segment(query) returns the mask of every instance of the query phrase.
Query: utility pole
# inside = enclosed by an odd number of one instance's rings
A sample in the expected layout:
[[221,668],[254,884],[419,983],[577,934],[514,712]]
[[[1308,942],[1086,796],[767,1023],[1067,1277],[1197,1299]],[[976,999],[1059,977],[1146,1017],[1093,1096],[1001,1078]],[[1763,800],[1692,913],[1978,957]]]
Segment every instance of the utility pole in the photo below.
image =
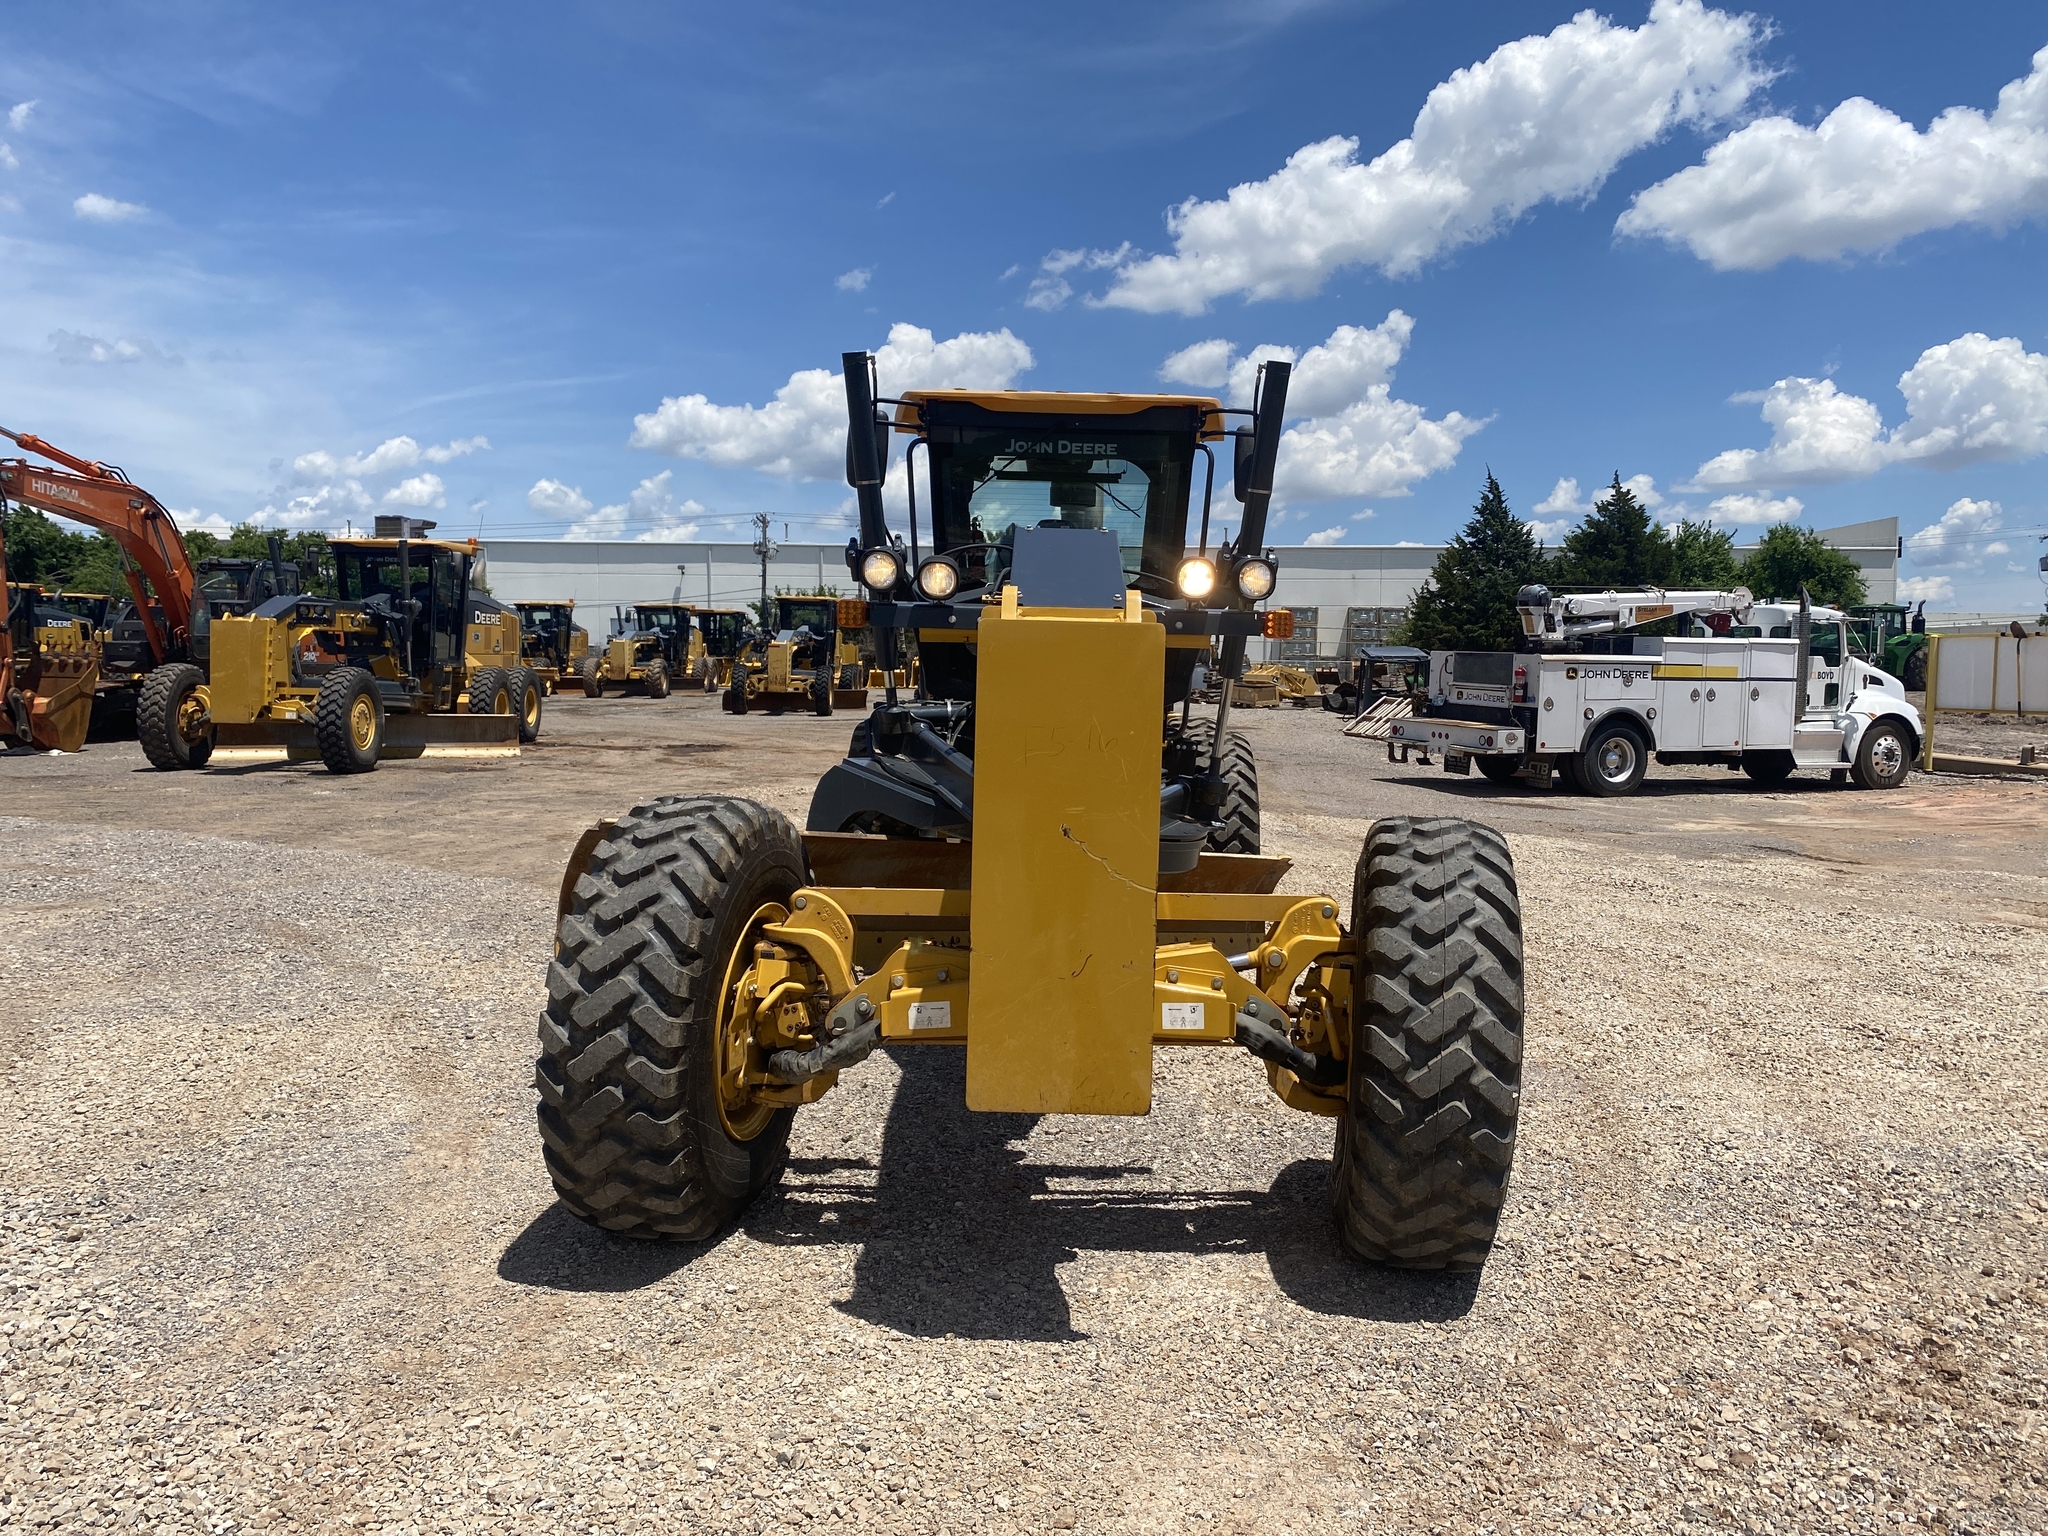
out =
[[777,547],[770,536],[771,522],[769,513],[761,512],[753,516],[758,534],[752,548],[760,560],[761,580],[759,616],[760,622],[765,628],[768,624],[768,564],[777,552]]

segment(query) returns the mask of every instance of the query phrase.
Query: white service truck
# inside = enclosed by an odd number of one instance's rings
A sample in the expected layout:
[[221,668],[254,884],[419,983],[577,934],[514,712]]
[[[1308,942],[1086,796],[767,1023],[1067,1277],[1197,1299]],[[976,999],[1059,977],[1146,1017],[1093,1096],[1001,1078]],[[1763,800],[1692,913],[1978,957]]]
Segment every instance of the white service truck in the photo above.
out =
[[[1474,762],[1490,780],[1556,771],[1582,792],[1603,796],[1631,795],[1641,786],[1649,764],[1725,764],[1766,785],[1779,783],[1797,769],[1825,769],[1874,790],[1902,784],[1922,742],[1923,722],[1896,679],[1851,654],[1847,614],[1802,602],[1791,625],[1752,623],[1757,607],[1747,591],[1610,593],[1554,597],[1541,586],[1524,588],[1517,601],[1529,650],[1513,652],[1433,651],[1426,699],[1393,729],[1389,751],[1440,751],[1449,770],[1466,773]],[[1660,638],[1626,633],[1639,625],[1689,616],[1691,635]]]

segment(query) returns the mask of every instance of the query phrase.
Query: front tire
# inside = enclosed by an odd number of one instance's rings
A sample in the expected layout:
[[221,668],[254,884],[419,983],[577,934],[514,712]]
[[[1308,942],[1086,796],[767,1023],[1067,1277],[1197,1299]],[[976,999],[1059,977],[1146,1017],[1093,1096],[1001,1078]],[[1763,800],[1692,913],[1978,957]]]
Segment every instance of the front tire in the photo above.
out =
[[210,758],[216,735],[196,696],[207,679],[199,667],[189,663],[170,663],[155,668],[145,677],[137,702],[137,735],[147,759],[155,769],[166,771],[202,768]]
[[1498,831],[1459,819],[1394,817],[1374,824],[1357,865],[1348,945],[1358,957],[1347,1107],[1338,1124],[1332,1175],[1333,1211],[1345,1248],[1366,1261],[1414,1269],[1477,1268],[1491,1249],[1506,1194],[1517,1134],[1523,1023],[1523,966],[1519,902],[1511,855]]
[[585,658],[580,667],[579,674],[586,697],[594,699],[602,698],[604,684],[601,659],[594,656]]
[[344,668],[329,674],[321,683],[314,704],[315,735],[321,760],[332,774],[352,774],[373,771],[379,762],[385,715],[375,677],[363,668]]
[[1859,787],[1869,790],[1887,790],[1899,788],[1905,781],[1911,768],[1911,747],[1905,732],[1899,725],[1888,719],[1878,719],[1866,726],[1860,738],[1851,774]]
[[[1256,854],[1260,851],[1261,827],[1257,771],[1252,746],[1243,736],[1233,732],[1227,737],[1219,771],[1226,785],[1218,825],[1211,830],[1204,845],[1206,852]],[[1181,741],[1193,744],[1204,767],[1211,761],[1216,728],[1212,720],[1190,721],[1180,734]]]
[[748,713],[748,702],[743,682],[736,680],[726,691],[724,705],[727,712],[736,715],[744,715]]
[[494,667],[487,667],[478,671],[471,680],[466,712],[472,715],[508,714],[513,712],[513,690],[507,671]]
[[508,677],[515,712],[519,717],[518,737],[522,743],[529,744],[538,740],[542,720],[544,691],[538,673],[530,667],[522,666],[511,671]]
[[630,811],[597,846],[558,928],[536,1074],[543,1156],[557,1192],[570,1211],[598,1227],[636,1237],[691,1241],[711,1238],[782,1172],[794,1109],[763,1110],[736,1120],[720,1088],[721,1006],[749,963],[760,925],[787,907],[805,877],[800,840],[785,816],[748,800],[707,796],[664,798]]
[[1640,787],[1647,772],[1648,750],[1639,732],[1626,722],[1614,721],[1597,727],[1580,757],[1576,779],[1587,792],[1598,797],[1620,797],[1634,794]]
[[828,669],[820,668],[813,673],[810,688],[810,694],[814,714],[821,717],[828,717],[833,713],[832,692],[832,674]]

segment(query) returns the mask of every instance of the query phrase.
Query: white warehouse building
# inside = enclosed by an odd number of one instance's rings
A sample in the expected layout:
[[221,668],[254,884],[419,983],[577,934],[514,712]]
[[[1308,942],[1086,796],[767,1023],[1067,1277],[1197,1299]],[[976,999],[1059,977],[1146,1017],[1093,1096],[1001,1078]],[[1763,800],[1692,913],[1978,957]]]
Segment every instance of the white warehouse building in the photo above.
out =
[[[749,543],[487,540],[487,582],[501,601],[575,601],[583,626],[600,635],[608,631],[614,608],[645,601],[673,601],[718,608],[738,608],[762,595],[762,564]],[[1289,655],[1335,657],[1348,654],[1357,643],[1383,640],[1405,614],[1414,592],[1428,577],[1444,546],[1434,545],[1278,547],[1279,580],[1273,603],[1296,611],[1296,639],[1283,646]],[[1899,535],[1897,518],[1882,518],[1818,532],[1860,565],[1871,602],[1894,602],[1898,584]],[[855,596],[841,544],[782,544],[766,566],[767,591],[830,588]],[[1267,643],[1277,656],[1281,643]]]

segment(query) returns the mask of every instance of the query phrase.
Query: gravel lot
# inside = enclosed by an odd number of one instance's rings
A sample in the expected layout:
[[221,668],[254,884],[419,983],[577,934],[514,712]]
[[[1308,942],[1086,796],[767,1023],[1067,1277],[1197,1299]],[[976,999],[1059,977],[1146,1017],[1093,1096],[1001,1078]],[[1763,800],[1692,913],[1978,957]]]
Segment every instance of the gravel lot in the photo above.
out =
[[1877,797],[1802,778],[1776,793],[1709,769],[1658,774],[1640,800],[1601,803],[1390,765],[1313,713],[1240,715],[1262,754],[1269,849],[1298,858],[1289,888],[1343,893],[1367,824],[1391,811],[1475,815],[1510,834],[1523,884],[1531,990],[1523,1139],[1502,1240],[1483,1276],[1425,1277],[1360,1269],[1337,1252],[1324,1208],[1330,1124],[1285,1111],[1240,1053],[1160,1051],[1158,1107],[1142,1121],[969,1115],[957,1051],[878,1054],[797,1121],[789,1177],[720,1243],[657,1249],[600,1236],[559,1211],[540,1168],[528,1086],[559,865],[582,824],[654,793],[725,788],[799,813],[850,720],[731,718],[682,695],[667,702],[551,700],[545,741],[513,764],[391,766],[358,781],[281,767],[178,777],[148,774],[134,745],[96,744],[74,759],[0,759],[0,1400],[0,1529],[475,1531],[1371,1531],[2047,1529],[2048,1257],[2048,785],[1930,777]]

